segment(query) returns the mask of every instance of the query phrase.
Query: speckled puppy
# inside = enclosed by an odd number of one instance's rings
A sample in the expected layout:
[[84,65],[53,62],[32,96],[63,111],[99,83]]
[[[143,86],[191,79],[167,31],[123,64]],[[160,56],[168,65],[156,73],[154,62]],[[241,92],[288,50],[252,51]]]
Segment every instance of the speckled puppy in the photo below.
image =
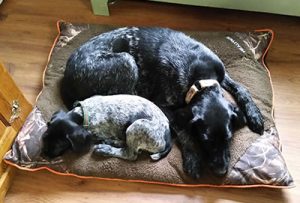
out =
[[62,154],[66,149],[71,148],[75,151],[79,151],[92,140],[102,143],[94,145],[94,154],[117,157],[128,160],[136,160],[141,151],[148,151],[152,160],[158,160],[166,155],[171,150],[171,137],[168,120],[161,110],[153,103],[141,97],[132,95],[115,95],[113,96],[96,96],[89,98],[77,103],[75,108],[66,113],[61,111],[55,113],[48,125],[48,129],[43,136],[44,145],[43,150],[44,155],[50,157],[54,157]]

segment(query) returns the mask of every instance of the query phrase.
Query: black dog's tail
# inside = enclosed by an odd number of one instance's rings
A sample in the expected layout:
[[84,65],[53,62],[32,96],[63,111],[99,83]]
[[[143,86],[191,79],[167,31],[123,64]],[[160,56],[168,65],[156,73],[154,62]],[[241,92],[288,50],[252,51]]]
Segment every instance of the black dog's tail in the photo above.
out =
[[153,161],[157,161],[163,158],[168,155],[169,152],[171,151],[173,143],[172,142],[172,138],[170,134],[170,131],[167,131],[165,137],[166,145],[164,151],[158,153],[152,154],[150,156]]

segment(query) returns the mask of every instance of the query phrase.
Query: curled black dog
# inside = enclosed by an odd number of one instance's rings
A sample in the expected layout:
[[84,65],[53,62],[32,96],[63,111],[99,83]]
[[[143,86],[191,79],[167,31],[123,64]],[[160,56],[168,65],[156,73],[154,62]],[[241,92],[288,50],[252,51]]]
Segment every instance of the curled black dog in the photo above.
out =
[[51,158],[61,155],[68,149],[79,152],[92,146],[95,155],[111,156],[128,160],[136,160],[140,152],[144,151],[149,152],[152,160],[156,161],[166,156],[171,149],[172,145],[171,140],[171,136],[168,119],[160,109],[153,103],[141,97],[132,95],[116,95],[112,96],[94,96],[77,103],[76,107],[67,112],[61,110],[53,114],[46,131],[42,136],[43,142],[42,155]]
[[[61,94],[65,104],[69,107],[77,100],[81,100],[96,94],[104,95],[121,94],[136,94],[152,101],[162,109],[168,118],[180,144],[183,158],[183,165],[184,171],[194,178],[199,178],[204,167],[208,163],[216,175],[224,175],[228,167],[230,141],[235,128],[243,123],[244,113],[248,125],[254,132],[262,134],[264,127],[262,114],[253,101],[250,94],[246,88],[231,79],[227,73],[221,60],[209,49],[201,43],[185,35],[184,33],[165,28],[149,28],[127,27],[101,34],[92,38],[76,50],[68,59],[61,85]],[[227,102],[222,94],[221,87],[232,94],[241,110]],[[185,101],[191,91],[191,87],[199,87],[188,103]],[[206,87],[201,88],[201,84],[207,80],[216,81]]]

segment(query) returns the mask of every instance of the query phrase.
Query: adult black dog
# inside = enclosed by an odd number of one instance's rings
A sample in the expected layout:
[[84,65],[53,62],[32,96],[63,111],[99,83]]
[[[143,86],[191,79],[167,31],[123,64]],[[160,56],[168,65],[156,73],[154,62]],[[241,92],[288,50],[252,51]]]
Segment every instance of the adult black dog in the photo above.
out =
[[[208,163],[216,175],[224,175],[227,171],[229,159],[229,144],[235,127],[243,124],[243,112],[251,130],[261,134],[264,128],[262,115],[246,89],[231,79],[225,71],[222,61],[209,49],[201,43],[180,32],[164,28],[149,28],[125,27],[102,34],[91,39],[80,47],[72,54],[67,62],[61,88],[62,97],[69,109],[76,100],[82,100],[96,94],[104,95],[121,94],[136,94],[151,100],[161,108],[168,117],[179,141],[182,151],[184,171],[194,178],[200,178],[204,163]],[[233,95],[242,112],[223,97],[221,86]],[[207,83],[207,79],[211,80],[208,85],[200,85]]]

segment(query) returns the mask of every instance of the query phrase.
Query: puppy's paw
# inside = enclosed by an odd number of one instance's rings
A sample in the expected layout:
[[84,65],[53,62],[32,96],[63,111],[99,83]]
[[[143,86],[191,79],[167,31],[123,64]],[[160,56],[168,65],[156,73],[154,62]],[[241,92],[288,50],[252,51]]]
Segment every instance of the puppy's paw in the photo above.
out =
[[183,169],[185,173],[188,173],[186,174],[194,179],[200,179],[200,178],[202,174],[202,166],[200,158],[196,155],[191,153],[187,154],[185,154],[183,158]]
[[98,154],[104,156],[108,156],[112,154],[112,147],[109,145],[103,144],[99,144],[94,146],[94,151],[93,149],[94,154]]
[[252,131],[261,135],[263,134],[264,130],[264,120],[262,115],[260,111],[257,106],[253,105],[250,105],[247,110],[247,122],[249,127]]

